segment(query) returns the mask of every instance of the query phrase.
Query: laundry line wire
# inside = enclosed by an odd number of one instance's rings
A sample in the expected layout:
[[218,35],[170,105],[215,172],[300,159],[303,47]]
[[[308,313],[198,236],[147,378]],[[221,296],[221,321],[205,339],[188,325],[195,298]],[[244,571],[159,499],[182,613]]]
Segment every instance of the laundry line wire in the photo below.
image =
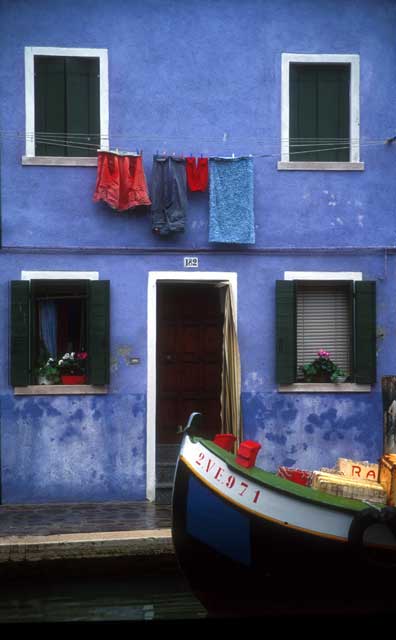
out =
[[328,137],[276,137],[246,136],[242,138],[234,138],[228,133],[224,133],[223,136],[186,136],[172,135],[170,136],[146,134],[104,134],[89,132],[68,133],[64,132],[52,132],[5,130],[0,130],[0,135],[7,137],[28,138],[32,139],[36,137],[61,139],[90,138],[101,140],[117,139],[130,144],[131,140],[141,140],[149,142],[156,141],[161,142],[169,138],[175,141],[191,142],[194,143],[198,140],[204,142],[226,143],[233,144],[251,142],[259,144],[267,144],[273,142],[277,143],[282,142],[310,142],[323,144],[329,142],[345,142],[385,143],[392,140],[392,138],[384,136],[380,138],[374,138]]
[[[337,145],[329,146],[325,145],[325,148],[315,146],[312,148],[307,149],[305,145],[300,145],[305,149],[294,151],[293,149],[289,151],[289,156],[294,156],[302,154],[317,153],[332,151],[350,150],[350,148],[359,145]],[[60,145],[59,141],[52,141],[46,140],[44,141],[36,140],[36,142],[40,142],[45,144],[48,146],[65,148],[77,151],[78,150],[84,150],[90,152],[97,148],[97,145],[90,145],[76,144],[68,142]],[[279,157],[279,151],[275,153],[258,153],[238,154],[241,155],[246,155],[252,157]],[[177,154],[164,151],[161,153],[168,155],[176,155],[184,157],[188,157],[188,154]],[[221,157],[221,155],[218,154],[214,155],[209,155],[205,157],[213,158]],[[366,145],[362,142],[359,147],[369,146],[373,147],[375,143],[370,143],[370,145]],[[375,144],[383,146],[383,142]],[[142,155],[139,152],[135,155]],[[100,151],[108,151],[103,149]],[[161,155],[160,151],[157,155]],[[120,149],[120,155],[122,152]]]
[[[328,139],[298,138],[281,139],[282,148],[287,140],[290,146],[289,156],[294,156],[302,154],[317,153],[332,151],[348,150],[357,147],[363,147],[383,145],[385,140],[363,140],[327,138]],[[95,144],[81,140],[74,140],[74,136],[85,137],[89,137],[89,135],[81,134],[63,134],[45,132],[41,133],[30,134],[30,139],[36,143],[43,144],[54,147],[60,147],[77,151],[84,150],[89,152],[102,150],[106,152],[106,149],[98,149],[99,139]],[[276,143],[270,144],[267,140],[266,147],[276,147],[277,151],[272,153],[247,153],[251,157],[279,157],[279,139]],[[161,142],[164,147],[174,145],[178,138],[172,138],[171,142],[166,141],[162,137]],[[0,136],[12,138],[13,133],[9,132],[0,131]],[[237,143],[233,140],[223,144],[231,147]],[[188,154],[172,153],[167,154],[188,157]],[[108,139],[108,136],[104,137],[97,134],[98,138],[102,138],[101,143]],[[19,139],[24,139],[25,137],[19,131],[18,136]],[[214,156],[204,153],[208,157],[219,157],[221,153]],[[137,150],[137,155],[141,155],[142,151]],[[113,151],[123,153],[117,149]],[[156,154],[161,155],[158,149]],[[166,150],[161,153],[166,154]]]

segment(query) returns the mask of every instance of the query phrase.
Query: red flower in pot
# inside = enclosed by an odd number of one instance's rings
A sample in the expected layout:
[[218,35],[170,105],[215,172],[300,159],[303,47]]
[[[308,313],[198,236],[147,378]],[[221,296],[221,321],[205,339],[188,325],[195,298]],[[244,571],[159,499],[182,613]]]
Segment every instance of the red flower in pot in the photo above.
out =
[[86,365],[88,356],[87,352],[72,352],[70,353],[65,353],[62,358],[58,363],[62,384],[86,384],[87,380],[86,371]]

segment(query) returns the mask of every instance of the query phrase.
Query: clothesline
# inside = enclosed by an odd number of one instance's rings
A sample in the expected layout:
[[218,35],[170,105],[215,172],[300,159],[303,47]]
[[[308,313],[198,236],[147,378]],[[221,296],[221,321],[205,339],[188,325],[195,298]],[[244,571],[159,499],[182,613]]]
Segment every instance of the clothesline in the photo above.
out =
[[[293,156],[301,154],[318,153],[332,151],[347,150],[358,147],[360,148],[378,146],[383,146],[383,142],[372,142],[368,143],[360,142],[352,142],[347,144],[339,143],[335,143],[330,146],[331,142],[324,143],[292,144],[288,155]],[[100,151],[96,145],[88,143],[84,144],[82,143],[76,144],[72,142],[64,142],[59,140],[45,139],[36,136],[35,141],[42,144],[53,147],[59,147],[77,150],[84,150],[92,152],[96,152]],[[237,154],[252,157],[270,157],[274,158],[279,157],[279,150],[278,152],[268,153],[259,152],[244,154]],[[205,152],[205,157],[211,158],[215,158],[219,157],[219,153],[212,155]],[[132,152],[125,152],[121,150],[111,150],[115,153],[123,154]],[[157,148],[157,155],[169,153],[165,150],[161,151]],[[188,154],[177,154],[172,151],[173,155],[177,155],[188,158]],[[144,150],[139,150],[135,155],[142,155]],[[189,155],[204,155],[203,153],[190,153]],[[294,148],[300,149],[295,152]],[[232,146],[230,143],[228,146]]]
[[[219,142],[234,144],[240,142],[244,143],[247,141],[254,142],[258,144],[267,144],[291,141],[311,141],[315,142],[320,141],[332,141],[343,142],[358,141],[360,138],[342,137],[296,137],[288,136],[284,137],[256,136],[245,136],[241,138],[234,137],[227,132],[222,134],[207,136],[202,135],[196,136],[171,135],[172,140],[179,141],[187,141],[194,142],[198,139],[204,142]],[[120,134],[114,133],[110,135],[93,132],[82,132],[68,133],[62,132],[6,130],[0,130],[0,136],[24,138],[27,137],[33,138],[36,136],[44,137],[77,138],[81,137],[86,138],[92,137],[103,140],[116,139],[126,142],[133,140],[143,140],[147,142],[158,141],[162,141],[170,136],[136,133]],[[385,143],[394,141],[396,137],[388,135],[370,139],[362,136],[360,140],[367,143]]]

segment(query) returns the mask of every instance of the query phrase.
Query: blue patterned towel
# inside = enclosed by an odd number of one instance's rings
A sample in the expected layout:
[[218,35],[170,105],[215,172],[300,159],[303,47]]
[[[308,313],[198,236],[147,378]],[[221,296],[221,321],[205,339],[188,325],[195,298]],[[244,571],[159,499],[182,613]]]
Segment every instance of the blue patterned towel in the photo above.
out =
[[209,242],[255,244],[255,239],[253,196],[254,191],[253,184],[253,157],[239,157],[237,158],[211,158],[209,162],[209,174],[210,178],[209,185]]

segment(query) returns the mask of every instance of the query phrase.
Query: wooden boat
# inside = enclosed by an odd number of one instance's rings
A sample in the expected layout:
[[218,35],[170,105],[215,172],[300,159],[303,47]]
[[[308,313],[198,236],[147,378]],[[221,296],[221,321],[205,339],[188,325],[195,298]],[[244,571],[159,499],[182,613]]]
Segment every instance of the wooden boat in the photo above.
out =
[[284,613],[396,611],[396,595],[390,585],[396,571],[396,509],[331,495],[295,483],[255,467],[247,469],[236,463],[236,456],[212,442],[199,437],[200,414],[192,414],[185,430],[175,475],[172,506],[172,536],[178,562],[193,591],[210,614],[224,616],[248,616]]

